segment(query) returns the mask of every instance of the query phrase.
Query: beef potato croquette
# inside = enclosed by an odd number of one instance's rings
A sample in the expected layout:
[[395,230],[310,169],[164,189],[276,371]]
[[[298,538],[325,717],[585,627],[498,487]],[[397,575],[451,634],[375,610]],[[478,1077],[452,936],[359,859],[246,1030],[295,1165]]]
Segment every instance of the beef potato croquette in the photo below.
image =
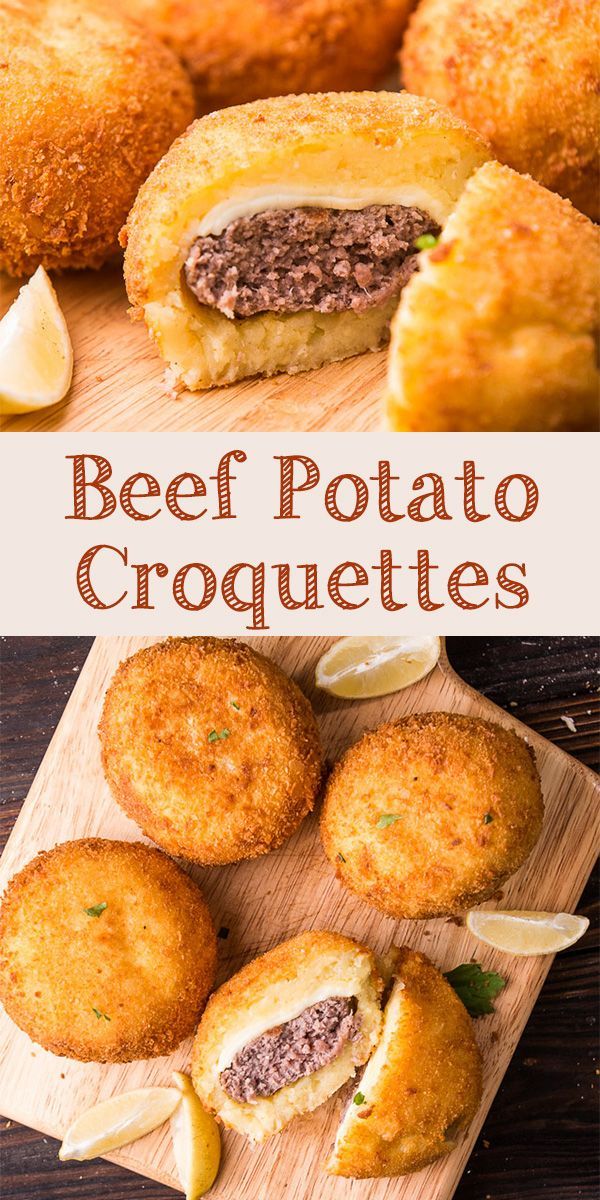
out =
[[418,919],[456,914],[490,897],[530,854],[542,830],[543,804],[539,777],[531,748],[511,730],[484,720],[451,713],[418,713],[365,734],[337,763],[328,782],[321,820],[322,845],[342,884],[390,917]]
[[377,1040],[381,1025],[380,996],[384,986],[371,951],[338,933],[317,931],[301,933],[246,965],[212,996],[195,1037],[192,1060],[192,1082],[203,1104],[227,1126],[258,1142],[278,1132],[296,1116],[311,1112],[349,1080],[369,1056]]
[[385,401],[390,428],[400,431],[558,431],[597,430],[600,424],[600,372],[597,349],[600,338],[600,230],[567,201],[507,167],[490,161],[472,175],[434,250],[420,256],[420,270],[407,287],[392,323]]
[[49,269],[97,267],[119,252],[118,235],[141,183],[194,115],[191,85],[175,56],[143,27],[105,5],[88,0],[0,0],[0,175],[2,199],[0,206],[0,269],[16,276],[32,274],[39,265]]
[[322,762],[317,725],[312,708],[296,684],[269,660],[242,643],[208,637],[170,640],[139,651],[119,666],[105,698],[100,727],[103,767],[114,798],[145,834],[167,851],[205,865],[230,863],[268,853],[287,840],[312,808],[320,785]]
[[361,92],[277,97],[213,113],[197,121],[174,145],[142,187],[123,232],[126,286],[134,317],[143,318],[175,384],[195,390],[251,376],[301,372],[378,347],[385,341],[401,290],[416,267],[420,248],[443,227],[471,173],[490,156],[486,143],[475,132],[433,102],[405,94]]
[[414,0],[353,0],[249,0],[129,0],[127,13],[140,19],[178,53],[194,84],[198,113],[280,94],[368,88],[380,83],[382,75],[391,68]]
[[461,1133],[470,1125],[482,1099],[482,1064],[469,1015],[453,989],[425,955],[405,947],[396,951],[392,987],[385,1009],[380,1040],[359,1082],[361,1104],[350,1103],[338,1130],[335,1145],[326,1167],[331,1174],[357,1178],[396,1176],[418,1171],[455,1149]]
[[144,844],[91,838],[63,843],[31,860],[9,883],[0,906],[0,999],[12,1020],[36,1042],[53,1053],[84,1061],[124,1062],[167,1054],[194,1031],[215,976],[216,935],[200,888],[166,855]]
[[401,55],[402,84],[414,93],[431,97],[450,108],[488,139],[497,158],[564,196],[594,220],[600,218],[600,188],[598,184],[598,157],[600,146],[600,13],[594,0],[472,0],[421,0],[410,22]]

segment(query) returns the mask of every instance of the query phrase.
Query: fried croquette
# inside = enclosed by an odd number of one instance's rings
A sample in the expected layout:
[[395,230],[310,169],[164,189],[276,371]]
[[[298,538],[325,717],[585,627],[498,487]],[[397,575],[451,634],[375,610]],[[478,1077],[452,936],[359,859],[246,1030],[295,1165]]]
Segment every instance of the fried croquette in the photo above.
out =
[[459,1137],[475,1116],[482,1097],[482,1072],[481,1057],[467,1011],[449,983],[424,955],[405,947],[397,951],[393,986],[385,1008],[381,1038],[361,1078],[357,1103],[350,1103],[341,1123],[327,1168],[331,1174],[357,1178],[393,1176],[416,1172],[455,1149]]
[[48,269],[98,267],[118,252],[118,235],[140,185],[173,140],[193,118],[193,99],[190,83],[175,56],[150,33],[126,17],[90,0],[0,0],[0,179],[3,183],[0,210],[0,269],[17,276],[31,274],[40,264]]
[[54,1053],[83,1061],[124,1062],[167,1054],[193,1032],[215,977],[216,937],[209,912],[199,887],[166,855],[144,844],[91,838],[63,843],[31,860],[9,883],[0,908],[0,998],[10,1018],[38,1044]]
[[247,376],[303,371],[377,347],[385,340],[400,292],[415,267],[422,240],[435,236],[451,212],[470,174],[490,155],[481,137],[432,102],[404,94],[363,92],[280,97],[214,113],[198,121],[178,140],[142,187],[121,238],[126,245],[125,278],[134,316],[144,319],[174,382],[193,389],[231,382]]
[[129,0],[128,13],[139,18],[180,56],[194,84],[198,113],[281,94],[369,88],[380,83],[382,75],[391,68],[414,0],[380,0],[376,6],[369,0],[263,0]]
[[407,287],[392,324],[385,403],[390,427],[402,431],[516,430],[521,431],[596,430],[600,422],[600,375],[597,352],[600,330],[600,231],[567,201],[497,162],[488,162],[471,177],[435,248],[421,257],[421,268]]
[[223,1123],[255,1141],[261,1141],[282,1129],[295,1116],[313,1111],[349,1079],[368,1058],[378,1038],[381,1025],[380,996],[384,986],[371,951],[338,933],[316,931],[302,933],[249,963],[212,995],[197,1032],[192,1055],[192,1079],[203,1105],[219,1116]]
[[512,731],[491,722],[454,713],[437,712],[415,714],[365,734],[336,765],[328,782],[321,820],[321,835],[325,851],[343,885],[391,917],[419,919],[456,914],[489,898],[526,859],[540,835],[544,805],[532,749]]
[[600,217],[600,193],[598,170],[600,123],[600,12],[594,0],[460,0],[422,0],[410,22],[401,55],[403,85],[413,92],[431,97],[450,108],[488,139],[497,158],[571,200],[574,205],[593,219]]
[[106,695],[100,726],[103,767],[114,798],[150,839],[170,852],[203,864],[224,864],[269,853],[288,839],[314,805],[321,779],[322,762],[317,725],[312,708],[296,684],[274,664],[245,644],[206,637],[169,640],[139,651],[119,666]]

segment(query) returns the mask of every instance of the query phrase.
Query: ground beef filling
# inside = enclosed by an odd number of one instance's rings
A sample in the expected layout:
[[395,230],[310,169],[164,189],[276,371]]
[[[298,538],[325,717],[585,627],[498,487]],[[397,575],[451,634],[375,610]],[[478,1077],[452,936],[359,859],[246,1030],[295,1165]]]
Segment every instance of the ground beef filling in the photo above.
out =
[[220,1074],[221,1085],[231,1098],[242,1103],[261,1097],[269,1097],[285,1086],[316,1071],[336,1058],[348,1041],[355,1041],[360,1035],[360,1019],[356,1014],[356,1003],[353,999],[333,997],[318,1002],[304,1010],[298,1017],[265,1033],[252,1041],[236,1054],[231,1065]]
[[394,205],[367,207],[358,211],[309,208],[267,211],[232,221],[221,234],[197,238],[183,267],[188,287],[200,303],[217,309],[228,317],[246,318],[262,312],[293,313],[310,309],[323,313],[350,311],[360,313],[398,294],[415,269],[417,260],[416,240],[425,233],[439,234],[439,226],[421,209]]

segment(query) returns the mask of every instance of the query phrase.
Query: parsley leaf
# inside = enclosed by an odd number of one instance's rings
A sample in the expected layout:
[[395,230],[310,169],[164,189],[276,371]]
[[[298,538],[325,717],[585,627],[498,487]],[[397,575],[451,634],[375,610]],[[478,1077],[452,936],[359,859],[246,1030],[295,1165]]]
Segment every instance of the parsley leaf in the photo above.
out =
[[230,736],[230,732],[228,729],[224,729],[220,732],[215,731],[217,730],[212,730],[209,734],[207,739],[209,743],[228,738]]
[[483,819],[483,823],[486,825],[492,822],[493,820],[493,815],[488,812],[484,815]]
[[389,814],[383,814],[379,819],[377,823],[377,828],[385,828],[392,825],[401,818],[399,814],[387,813]]
[[506,980],[496,972],[485,972],[477,962],[463,963],[445,974],[445,977],[451,985],[473,1018],[495,1012],[493,1002],[506,984]]
[[416,238],[414,245],[417,250],[421,250],[430,249],[437,245],[439,238],[431,233],[425,233]]
[[365,1101],[365,1095],[361,1092],[357,1092],[352,1100],[355,1105],[362,1105]]
[[107,902],[102,902],[89,908],[84,909],[85,913],[90,917],[99,918],[106,909],[107,907]]
[[231,705],[235,710],[239,712],[240,710],[240,705],[235,701],[231,701]]
[[103,1019],[109,1023],[112,1019],[106,1014],[96,1008],[92,1006],[92,1010],[98,1020]]

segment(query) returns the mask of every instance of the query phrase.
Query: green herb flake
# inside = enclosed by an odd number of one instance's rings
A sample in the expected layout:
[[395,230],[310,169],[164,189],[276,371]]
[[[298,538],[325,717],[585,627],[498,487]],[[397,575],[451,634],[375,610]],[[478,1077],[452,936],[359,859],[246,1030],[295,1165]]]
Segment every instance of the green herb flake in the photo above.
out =
[[91,1008],[98,1020],[103,1019],[109,1023],[112,1019],[106,1014],[94,1007]]
[[436,246],[439,239],[440,238],[430,233],[426,233],[419,236],[415,241],[414,245],[416,249],[420,251],[423,250],[430,249]]
[[228,729],[224,729],[219,732],[213,729],[209,734],[207,739],[209,743],[213,743],[219,740],[224,740],[230,736],[230,732]]
[[463,963],[444,975],[451,985],[473,1018],[495,1012],[493,1001],[506,985],[506,980],[496,972],[485,972],[477,962]]
[[107,902],[102,902],[89,908],[84,909],[85,913],[90,917],[95,918],[99,918],[106,909],[107,907]]
[[341,852],[338,852],[337,856],[337,860],[343,863],[346,863],[346,860],[344,856]]
[[491,813],[488,812],[484,815],[483,820],[483,825],[487,825],[493,822],[493,817]]
[[387,813],[389,814],[383,814],[379,819],[376,828],[382,829],[392,825],[401,818],[399,814]]
[[359,1091],[355,1095],[353,1099],[353,1103],[358,1106],[363,1104],[365,1101],[365,1097],[363,1093]]
[[235,701],[231,701],[231,705],[235,710],[239,712],[240,710],[240,705]]

